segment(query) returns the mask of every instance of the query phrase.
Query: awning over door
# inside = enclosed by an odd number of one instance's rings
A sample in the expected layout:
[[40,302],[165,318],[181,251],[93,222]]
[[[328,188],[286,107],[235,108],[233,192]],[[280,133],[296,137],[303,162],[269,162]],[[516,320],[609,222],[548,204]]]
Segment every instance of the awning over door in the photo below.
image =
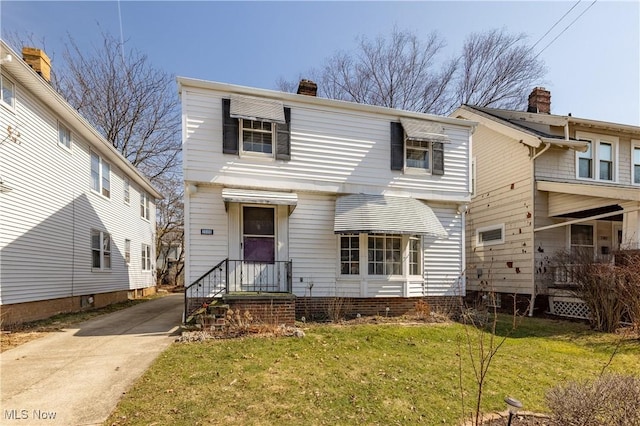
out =
[[334,233],[364,233],[411,234],[430,235],[440,237],[447,236],[446,231],[431,208],[421,201],[411,198],[377,195],[356,194],[337,197],[334,221]]
[[284,112],[284,107],[282,102],[275,100],[238,95],[232,95],[230,99],[230,116],[234,118],[238,118],[250,120],[274,122],[277,123],[286,123]]
[[440,123],[429,121],[404,118],[400,118],[400,121],[405,132],[407,139],[418,141],[443,142],[449,142],[449,138],[444,132],[443,125]]
[[298,198],[296,193],[284,192],[276,192],[256,190],[242,189],[224,188],[222,191],[222,197],[225,204],[232,202],[235,203],[256,204],[277,205],[288,205],[290,214],[295,208],[297,204]]

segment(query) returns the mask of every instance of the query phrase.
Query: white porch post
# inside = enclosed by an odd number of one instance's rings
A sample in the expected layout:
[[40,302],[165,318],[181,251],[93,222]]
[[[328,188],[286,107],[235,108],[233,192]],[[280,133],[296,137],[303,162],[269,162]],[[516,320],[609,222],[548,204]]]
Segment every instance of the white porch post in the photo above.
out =
[[[629,212],[623,214],[622,242],[621,249],[640,249],[640,210],[636,210]],[[640,203],[636,202],[620,203],[620,205],[625,209],[636,209],[640,208]]]

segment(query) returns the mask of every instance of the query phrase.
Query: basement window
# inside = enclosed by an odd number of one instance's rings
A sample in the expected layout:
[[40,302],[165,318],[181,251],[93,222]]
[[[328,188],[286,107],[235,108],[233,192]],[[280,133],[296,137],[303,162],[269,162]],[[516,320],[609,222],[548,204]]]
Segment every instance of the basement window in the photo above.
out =
[[476,231],[476,246],[484,246],[500,244],[504,243],[505,225],[503,224],[479,228]]

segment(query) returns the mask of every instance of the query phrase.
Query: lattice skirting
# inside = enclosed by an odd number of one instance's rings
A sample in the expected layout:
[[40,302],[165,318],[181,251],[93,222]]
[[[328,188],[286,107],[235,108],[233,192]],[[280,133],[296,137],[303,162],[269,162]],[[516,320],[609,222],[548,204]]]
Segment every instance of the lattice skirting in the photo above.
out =
[[589,319],[589,308],[584,302],[579,299],[571,297],[567,297],[549,296],[550,313],[554,315],[582,319]]

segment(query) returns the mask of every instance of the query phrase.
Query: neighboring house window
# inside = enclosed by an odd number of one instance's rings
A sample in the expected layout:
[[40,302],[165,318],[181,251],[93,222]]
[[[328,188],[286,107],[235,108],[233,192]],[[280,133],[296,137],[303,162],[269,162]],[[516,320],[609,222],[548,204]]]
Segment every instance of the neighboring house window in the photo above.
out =
[[612,144],[603,142],[599,143],[599,151],[598,155],[599,159],[599,172],[600,180],[613,180],[613,149]]
[[62,123],[58,122],[58,143],[62,146],[66,147],[68,149],[72,148],[71,147],[71,133],[69,129],[65,126]]
[[368,237],[368,271],[369,275],[400,275],[402,272],[401,268],[402,262],[401,249],[402,237],[399,235],[391,235],[371,236]]
[[504,243],[505,239],[504,240],[505,228],[503,224],[479,228],[476,231],[476,246],[483,246],[499,244]]
[[276,160],[290,160],[291,156],[290,149],[291,140],[290,133],[291,111],[289,107],[283,107],[285,123],[237,118],[231,116],[231,99],[222,99],[223,127],[223,153],[236,155],[241,152],[258,153],[274,156]]
[[102,270],[111,269],[111,235],[105,232],[96,230],[92,230],[91,233],[92,261],[92,268]]
[[125,264],[128,265],[130,264],[131,256],[131,240],[127,239],[125,239],[124,256]]
[[97,192],[108,198],[110,197],[110,165],[96,153],[91,152],[91,167],[92,185],[92,189]]
[[429,121],[408,119],[403,118],[400,123],[392,122],[390,132],[391,138],[390,145],[391,149],[390,158],[392,170],[421,170],[430,171],[432,175],[444,175],[444,143],[448,141],[441,124]]
[[594,230],[592,225],[572,224],[570,230],[571,234],[570,239],[571,251],[572,255],[580,257],[585,256],[592,256],[594,253]]
[[142,270],[145,271],[150,271],[151,269],[151,246],[147,244],[142,244],[141,256]]
[[150,215],[149,210],[150,212],[149,198],[148,194],[144,192],[140,192],[140,211],[141,217],[147,220],[149,220]]
[[340,264],[341,274],[346,275],[360,275],[360,270],[359,253],[360,249],[359,240],[359,235],[351,234],[347,234],[340,237],[340,255],[341,259]]
[[13,109],[15,105],[15,87],[13,83],[2,75],[0,75],[0,85],[1,89],[0,94],[0,100],[9,107]]
[[578,176],[581,178],[593,178],[593,169],[592,142],[588,140],[588,147],[586,151],[578,153],[578,168],[579,172]]
[[124,183],[123,181],[124,189],[124,202],[127,204],[131,203],[130,202],[130,182],[128,178],[124,178]]
[[581,140],[588,143],[588,148],[586,152],[576,152],[576,159],[577,177],[584,179],[594,179],[604,181],[612,181],[616,180],[617,152],[618,138],[609,136],[601,136],[593,134],[583,133],[577,132],[576,137]]
[[633,146],[632,158],[633,176],[633,183],[636,184],[640,184],[640,145],[635,145],[637,146]]

